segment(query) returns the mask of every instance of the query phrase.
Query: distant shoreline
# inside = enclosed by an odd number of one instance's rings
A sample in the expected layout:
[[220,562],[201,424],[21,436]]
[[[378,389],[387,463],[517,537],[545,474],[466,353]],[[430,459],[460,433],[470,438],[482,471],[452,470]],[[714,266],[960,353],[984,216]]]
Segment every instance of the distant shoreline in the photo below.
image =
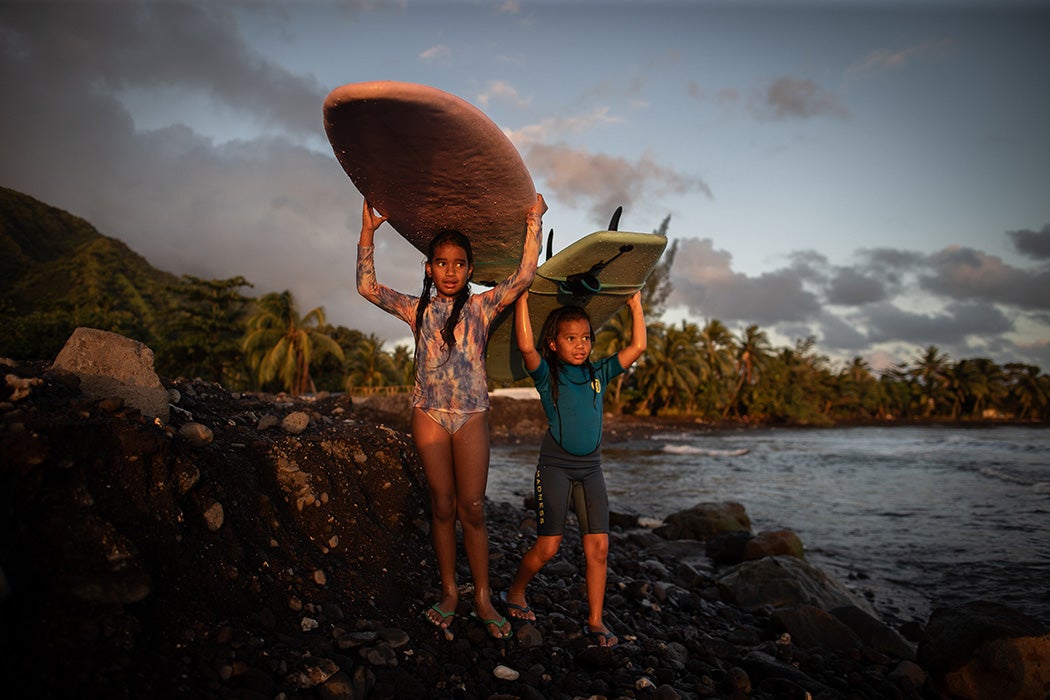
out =
[[[727,431],[836,429],[866,427],[886,428],[927,426],[956,429],[1006,427],[1050,428],[1050,423],[1009,419],[968,419],[958,420],[928,419],[884,420],[857,420],[808,425],[729,420],[713,422],[702,421],[690,416],[650,416],[631,414],[606,413],[604,419],[605,444],[650,438],[655,432],[712,432]],[[528,393],[536,390],[528,388],[521,390],[492,392],[490,396],[490,438],[493,445],[537,444],[546,429],[546,419],[538,398],[528,398]],[[355,401],[354,412],[405,432],[409,432],[410,398],[407,393],[389,396],[377,396]]]

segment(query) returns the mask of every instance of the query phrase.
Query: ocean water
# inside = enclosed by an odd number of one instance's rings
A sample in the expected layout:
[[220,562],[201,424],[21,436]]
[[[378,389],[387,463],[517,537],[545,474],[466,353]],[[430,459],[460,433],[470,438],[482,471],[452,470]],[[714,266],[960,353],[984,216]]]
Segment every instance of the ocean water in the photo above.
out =
[[[755,531],[787,528],[800,535],[809,561],[868,599],[886,622],[897,624],[914,619],[924,622],[935,607],[979,599],[1004,603],[1050,624],[1050,429],[1008,426],[971,428],[910,426],[819,429],[756,429],[708,432],[659,433],[641,441],[606,443],[602,454],[611,510],[657,520],[700,502],[733,500],[744,504]],[[490,499],[520,504],[531,489],[537,447],[493,447],[488,492]]]

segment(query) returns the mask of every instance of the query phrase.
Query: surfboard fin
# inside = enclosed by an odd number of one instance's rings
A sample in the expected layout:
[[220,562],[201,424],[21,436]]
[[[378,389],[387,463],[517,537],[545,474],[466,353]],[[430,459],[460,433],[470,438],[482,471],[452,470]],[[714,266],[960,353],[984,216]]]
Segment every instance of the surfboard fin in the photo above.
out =
[[555,229],[551,228],[548,235],[546,249],[546,256],[545,260],[549,260],[552,256],[553,239],[554,235],[554,230]]
[[613,215],[610,221],[609,225],[608,230],[613,231],[617,231],[618,229],[619,222],[622,212],[622,206],[618,206]]

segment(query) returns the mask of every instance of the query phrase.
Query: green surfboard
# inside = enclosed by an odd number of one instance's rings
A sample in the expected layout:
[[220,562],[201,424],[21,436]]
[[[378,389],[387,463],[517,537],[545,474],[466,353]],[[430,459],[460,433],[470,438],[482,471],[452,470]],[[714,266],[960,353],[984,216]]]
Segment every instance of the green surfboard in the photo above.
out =
[[[574,242],[541,265],[530,288],[529,306],[534,335],[538,338],[544,321],[551,311],[563,305],[574,305],[587,309],[595,332],[623,306],[629,297],[642,288],[661,256],[667,244],[666,237],[658,234],[608,230],[590,234]],[[503,312],[496,322],[489,338],[486,367],[490,380],[500,384],[528,377],[514,337],[513,306]]]

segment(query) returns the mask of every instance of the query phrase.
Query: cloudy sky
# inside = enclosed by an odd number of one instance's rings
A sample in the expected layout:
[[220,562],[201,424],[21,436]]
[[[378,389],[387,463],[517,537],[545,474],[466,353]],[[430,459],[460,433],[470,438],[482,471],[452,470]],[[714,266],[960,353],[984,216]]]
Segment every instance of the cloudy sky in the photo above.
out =
[[[168,272],[214,278],[243,275],[255,285],[252,294],[291,289],[303,311],[323,305],[330,321],[403,343],[407,328],[358,297],[353,276],[361,197],[336,162],[322,129],[321,106],[328,91],[345,83],[383,79],[423,83],[457,94],[483,109],[513,139],[550,207],[544,226],[556,230],[556,249],[606,225],[617,204],[625,207],[619,228],[649,233],[670,215],[669,235],[680,243],[667,322],[721,320],[735,331],[757,323],[778,347],[812,335],[820,351],[838,362],[860,355],[877,367],[913,359],[931,343],[956,360],[976,356],[1050,366],[1050,6],[1042,0],[774,1],[637,0],[633,2],[497,0],[191,3],[191,1],[0,1],[0,183],[85,218]],[[387,227],[376,258],[380,280],[405,291],[419,291],[420,256]]]

